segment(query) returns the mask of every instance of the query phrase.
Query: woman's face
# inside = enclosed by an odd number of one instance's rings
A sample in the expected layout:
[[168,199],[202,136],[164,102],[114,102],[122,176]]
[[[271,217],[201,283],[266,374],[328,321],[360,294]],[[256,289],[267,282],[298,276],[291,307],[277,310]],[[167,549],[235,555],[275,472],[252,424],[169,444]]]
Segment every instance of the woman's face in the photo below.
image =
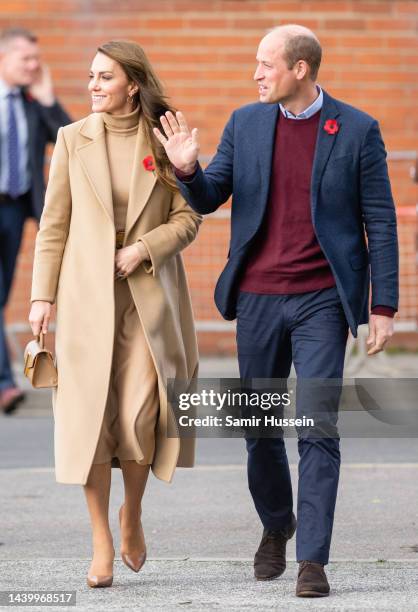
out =
[[103,53],[98,52],[94,58],[91,67],[88,88],[91,94],[92,102],[92,112],[106,112],[114,114],[126,114],[130,112],[134,109],[134,104],[127,101],[128,96],[133,95],[138,91],[137,85],[129,81],[120,64]]

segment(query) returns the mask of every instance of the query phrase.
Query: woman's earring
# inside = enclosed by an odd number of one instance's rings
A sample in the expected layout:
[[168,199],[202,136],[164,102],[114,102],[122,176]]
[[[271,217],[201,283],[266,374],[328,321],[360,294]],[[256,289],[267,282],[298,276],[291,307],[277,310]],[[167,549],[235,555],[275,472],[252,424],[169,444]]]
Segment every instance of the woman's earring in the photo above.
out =
[[127,100],[128,103],[133,104],[134,102],[134,98],[135,94],[139,91],[137,90],[135,91],[131,94],[128,95]]

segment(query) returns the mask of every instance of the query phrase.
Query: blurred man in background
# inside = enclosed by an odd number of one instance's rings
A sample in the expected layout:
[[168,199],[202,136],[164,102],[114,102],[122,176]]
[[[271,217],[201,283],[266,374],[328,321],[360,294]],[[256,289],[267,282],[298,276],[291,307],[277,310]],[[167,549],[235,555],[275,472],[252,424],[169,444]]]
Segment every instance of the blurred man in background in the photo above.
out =
[[55,142],[58,128],[72,121],[55,98],[49,70],[42,62],[36,36],[28,30],[13,27],[0,33],[0,412],[11,413],[24,398],[22,391],[17,387],[14,380],[5,336],[4,313],[11,287],[25,219],[29,217],[39,220],[42,211],[44,194],[44,165],[45,149],[48,142]]

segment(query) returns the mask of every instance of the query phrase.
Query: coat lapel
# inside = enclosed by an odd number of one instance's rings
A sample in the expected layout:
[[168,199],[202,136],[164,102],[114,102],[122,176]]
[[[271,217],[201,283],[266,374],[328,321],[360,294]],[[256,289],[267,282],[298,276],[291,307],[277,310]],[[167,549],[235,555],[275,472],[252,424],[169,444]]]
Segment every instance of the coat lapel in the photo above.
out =
[[90,141],[76,148],[76,152],[84,171],[97,198],[104,209],[111,222],[114,223],[113,205],[110,175],[106,146],[104,125],[103,120],[100,114],[91,114],[86,120],[80,129],[80,133]]
[[136,144],[134,160],[129,193],[129,197],[125,233],[125,240],[147,203],[157,181],[156,173],[145,169],[143,162],[144,158],[152,154],[152,150],[146,139],[143,123],[143,119],[140,119]]
[[266,205],[269,191],[271,175],[273,154],[275,139],[276,126],[279,109],[279,104],[266,104],[261,107],[261,112],[258,123],[258,132],[256,136],[261,143],[258,154],[258,159],[261,175],[261,207],[263,215]]
[[[339,133],[331,135],[327,133],[324,129],[325,122],[329,119],[336,119],[340,114],[338,108],[333,99],[324,91],[323,93],[324,97],[320,117],[312,172],[311,185],[311,194],[313,206],[315,209],[320,182],[327,163]],[[339,127],[342,121],[338,121]]]

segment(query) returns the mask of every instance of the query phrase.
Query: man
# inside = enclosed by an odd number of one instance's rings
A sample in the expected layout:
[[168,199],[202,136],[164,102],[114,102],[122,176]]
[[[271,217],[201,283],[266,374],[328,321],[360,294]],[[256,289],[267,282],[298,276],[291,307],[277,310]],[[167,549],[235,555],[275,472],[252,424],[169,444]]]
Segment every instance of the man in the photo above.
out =
[[[235,110],[226,126],[216,154],[204,173],[197,162],[199,146],[196,128],[190,132],[182,113],[160,117],[164,133],[154,130],[176,170],[182,195],[198,213],[212,213],[233,194],[230,253],[215,290],[215,302],[225,319],[237,318],[237,345],[241,378],[288,378],[293,359],[298,379],[342,379],[348,328],[356,337],[358,325],[369,321],[369,355],[381,351],[393,331],[393,317],[398,305],[398,255],[396,218],[387,171],[386,154],[376,119],[332,97],[315,84],[322,56],[319,40],[310,30],[295,24],[277,27],[263,38],[257,52],[257,67],[254,78],[258,85],[260,102]],[[299,567],[296,595],[309,597],[329,595],[329,586],[323,566],[328,563],[340,465],[339,437],[312,437],[298,430],[299,474],[296,550]],[[256,579],[274,579],[284,571],[286,542],[295,532],[290,475],[283,438],[247,439],[249,488],[265,530],[254,561]],[[295,409],[308,417],[314,403],[304,394]],[[369,320],[369,263],[371,272],[372,312]]]
[[50,75],[46,66],[41,63],[37,38],[29,31],[18,28],[2,31],[0,35],[0,411],[10,414],[24,397],[23,392],[15,385],[6,342],[4,323],[4,313],[11,287],[25,219],[29,217],[39,220],[42,211],[44,192],[44,160],[46,143],[55,141],[59,127],[70,122],[70,118],[55,99]]

